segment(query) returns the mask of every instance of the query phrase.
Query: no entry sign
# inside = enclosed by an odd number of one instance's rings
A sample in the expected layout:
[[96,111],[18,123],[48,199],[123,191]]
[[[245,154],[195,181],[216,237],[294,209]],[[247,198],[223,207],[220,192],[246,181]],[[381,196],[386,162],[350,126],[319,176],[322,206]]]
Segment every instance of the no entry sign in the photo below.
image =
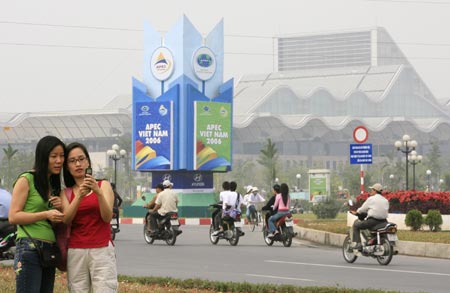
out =
[[368,137],[368,130],[363,126],[358,126],[354,129],[353,133],[353,137],[355,142],[359,143],[363,143],[367,141]]

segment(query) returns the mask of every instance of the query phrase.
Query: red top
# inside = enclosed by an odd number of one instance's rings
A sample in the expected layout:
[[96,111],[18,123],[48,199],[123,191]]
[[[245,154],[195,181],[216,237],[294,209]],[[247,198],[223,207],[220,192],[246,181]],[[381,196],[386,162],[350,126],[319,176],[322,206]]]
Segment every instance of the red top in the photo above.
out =
[[[93,248],[106,247],[111,240],[110,223],[102,220],[97,196],[94,192],[83,198],[80,203],[77,211],[71,225],[71,232],[68,245],[69,248]],[[101,187],[101,180],[97,183]],[[72,195],[71,203],[74,198],[74,194]]]

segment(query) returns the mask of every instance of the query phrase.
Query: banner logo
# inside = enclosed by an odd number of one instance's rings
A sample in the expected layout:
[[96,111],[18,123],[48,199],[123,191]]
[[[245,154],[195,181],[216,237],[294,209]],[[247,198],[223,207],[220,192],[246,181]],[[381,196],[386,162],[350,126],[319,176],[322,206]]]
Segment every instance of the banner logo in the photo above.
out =
[[216,59],[214,54],[210,48],[206,47],[201,47],[194,53],[193,60],[193,70],[195,74],[200,80],[205,81],[210,79],[214,76],[216,69]]
[[165,47],[160,47],[155,50],[152,56],[151,61],[151,71],[155,78],[161,81],[167,80],[171,75],[173,73],[174,67],[173,55],[169,49]]

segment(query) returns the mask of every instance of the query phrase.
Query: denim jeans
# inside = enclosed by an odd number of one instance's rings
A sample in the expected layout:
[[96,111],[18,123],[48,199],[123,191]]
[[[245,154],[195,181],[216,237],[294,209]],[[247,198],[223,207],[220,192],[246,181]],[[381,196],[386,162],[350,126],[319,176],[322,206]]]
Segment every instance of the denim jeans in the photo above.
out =
[[289,213],[289,211],[279,211],[274,215],[272,215],[269,219],[269,232],[271,233],[275,232],[276,228],[276,227],[275,223],[281,218]]
[[253,214],[256,215],[256,209],[254,205],[251,205],[247,207],[246,216],[247,220],[250,221],[250,217],[251,213],[255,213]]
[[[16,293],[49,293],[53,292],[55,276],[55,267],[43,268],[40,263],[40,257],[32,241],[28,238],[20,238],[16,244],[16,252],[14,262],[14,269],[16,273]],[[49,246],[52,244],[36,240],[35,241],[40,247]]]

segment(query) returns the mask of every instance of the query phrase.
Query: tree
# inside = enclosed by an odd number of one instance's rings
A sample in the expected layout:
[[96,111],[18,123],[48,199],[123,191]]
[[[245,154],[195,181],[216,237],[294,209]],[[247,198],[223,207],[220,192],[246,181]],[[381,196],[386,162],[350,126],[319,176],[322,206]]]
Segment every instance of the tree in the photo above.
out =
[[428,160],[429,164],[429,168],[432,172],[433,177],[438,179],[439,181],[439,179],[441,175],[441,154],[438,142],[434,141],[430,143],[432,147],[430,151],[427,155],[426,157]]
[[[342,184],[343,188],[348,189],[351,195],[359,195],[360,193],[361,186],[360,169],[360,165],[346,165],[343,169],[340,175],[342,179]],[[370,184],[376,183],[372,181],[372,177],[371,173],[368,169],[364,174],[364,184],[366,189]]]
[[257,162],[262,165],[265,169],[265,182],[272,184],[275,180],[278,170],[278,164],[277,164],[279,156],[278,155],[278,151],[275,144],[269,137],[266,143],[260,151],[260,154]]
[[6,186],[10,187],[12,183],[11,172],[12,160],[14,156],[18,151],[18,149],[13,149],[11,145],[9,143],[7,148],[3,148],[3,151],[6,157],[7,161],[7,168],[6,173],[5,186]]

